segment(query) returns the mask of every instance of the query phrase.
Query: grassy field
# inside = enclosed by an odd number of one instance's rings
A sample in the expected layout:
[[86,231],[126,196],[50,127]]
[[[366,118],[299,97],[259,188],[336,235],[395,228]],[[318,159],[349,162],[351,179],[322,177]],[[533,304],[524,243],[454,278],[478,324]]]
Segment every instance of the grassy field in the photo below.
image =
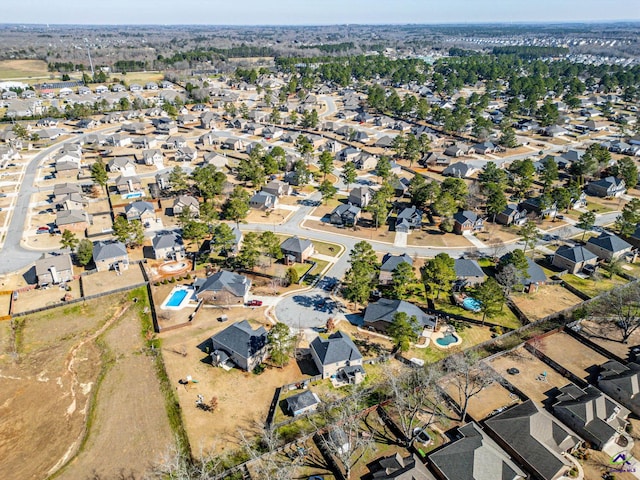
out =
[[[475,313],[456,305],[451,304],[448,300],[441,300],[435,300],[435,308],[446,313],[458,315],[481,321],[483,316],[482,313]],[[522,326],[520,322],[511,310],[505,305],[501,312],[495,318],[489,319],[487,317],[486,321],[503,326],[507,328],[514,329],[518,328]]]
[[576,288],[591,297],[594,297],[602,293],[610,290],[617,286],[627,283],[625,279],[616,275],[612,279],[601,277],[596,280],[589,278],[581,278],[575,275],[567,274],[562,277],[562,280]]
[[47,64],[43,61],[39,60],[4,60],[0,62],[0,80],[20,79],[34,77],[43,77],[48,76]]

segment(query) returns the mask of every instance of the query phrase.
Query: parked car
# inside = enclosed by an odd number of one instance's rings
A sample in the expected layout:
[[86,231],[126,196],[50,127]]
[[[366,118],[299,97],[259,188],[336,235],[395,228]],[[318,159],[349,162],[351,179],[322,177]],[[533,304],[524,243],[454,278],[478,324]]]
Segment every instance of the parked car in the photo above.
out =
[[258,307],[262,306],[263,302],[260,300],[249,300],[246,305],[252,307]]
[[43,234],[48,233],[50,232],[50,228],[45,226],[41,226],[40,228],[39,226],[36,232],[38,234]]

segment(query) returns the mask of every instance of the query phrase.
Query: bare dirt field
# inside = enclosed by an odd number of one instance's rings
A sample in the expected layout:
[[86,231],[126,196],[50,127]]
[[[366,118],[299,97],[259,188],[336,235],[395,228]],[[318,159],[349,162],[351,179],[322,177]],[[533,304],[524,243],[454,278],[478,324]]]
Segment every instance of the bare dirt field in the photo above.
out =
[[294,213],[292,210],[287,210],[276,208],[276,209],[266,212],[262,210],[255,209],[251,209],[249,214],[245,220],[249,223],[278,224],[281,224],[285,222],[290,215]]
[[139,264],[130,264],[128,269],[122,271],[120,275],[113,271],[98,272],[82,278],[83,284],[84,295],[87,296],[94,294],[134,285],[144,282],[144,278]]
[[357,227],[357,230],[344,228],[339,228],[328,223],[312,220],[307,220],[302,223],[302,227],[307,227],[315,230],[324,231],[340,235],[344,235],[357,238],[382,242],[393,243],[395,238],[395,232],[389,231],[386,226],[382,226],[377,230],[374,228]]
[[[562,387],[569,383],[568,379],[550,368],[550,367],[523,348],[520,348],[509,353],[496,358],[490,362],[490,366],[495,370],[504,378],[528,397],[533,400],[540,403],[549,399],[549,394],[553,389]],[[517,368],[520,372],[514,375],[507,373],[509,368]],[[545,371],[547,375],[543,375]]]
[[640,344],[640,331],[636,330],[630,337],[627,344],[622,343],[622,336],[619,328],[611,323],[599,323],[585,319],[581,323],[581,335],[587,338],[615,355],[624,359],[629,357],[630,349],[634,346]]
[[97,392],[91,428],[84,448],[62,473],[60,479],[71,479],[84,478],[88,472],[93,472],[103,478],[116,478],[121,471],[136,479],[140,478],[151,463],[157,462],[168,449],[174,439],[167,419],[163,396],[156,375],[152,358],[141,353],[144,343],[140,333],[140,321],[135,309],[129,309],[123,317],[102,337],[113,361],[103,379]]
[[584,379],[590,379],[597,375],[597,367],[608,359],[584,345],[567,334],[568,333],[560,332],[534,341],[536,348],[563,367],[578,377]]
[[18,319],[17,327],[12,334],[9,321],[0,324],[3,331],[0,358],[0,418],[4,418],[0,425],[0,470],[11,473],[13,479],[45,478],[71,457],[80,444],[92,391],[101,368],[100,349],[94,340],[115,317],[121,296],[108,297],[86,304],[60,308]]
[[[513,398],[508,390],[495,381],[491,386],[486,387],[478,394],[469,400],[467,413],[476,421],[480,421],[496,410],[505,407],[512,405],[518,402],[517,397]],[[451,398],[462,408],[461,398],[457,389],[452,382],[447,385],[445,389]]]
[[547,316],[578,304],[582,302],[580,298],[567,290],[560,285],[541,285],[537,292],[527,294],[517,293],[511,295],[511,299],[526,316],[532,322],[538,320]]
[[76,280],[66,283],[72,290],[68,291],[61,289],[57,284],[46,289],[35,289],[25,292],[20,292],[17,300],[13,302],[13,313],[17,313],[34,310],[38,308],[54,305],[61,302],[67,294],[74,298],[79,298],[80,293],[79,280]]
[[470,241],[462,235],[458,235],[450,233],[443,234],[435,228],[425,230],[415,231],[408,235],[407,240],[408,245],[419,246],[459,247],[471,247],[472,245]]
[[[296,363],[292,361],[284,369],[270,368],[260,375],[235,369],[228,371],[211,366],[206,352],[199,347],[213,335],[227,327],[234,321],[243,318],[250,319],[254,327],[260,323],[270,325],[263,315],[240,308],[232,308],[224,312],[230,316],[229,321],[221,323],[216,320],[221,311],[217,309],[204,310],[191,326],[161,333],[163,355],[170,380],[175,386],[182,410],[185,426],[193,453],[197,455],[199,451],[222,453],[231,452],[239,448],[238,431],[253,432],[258,424],[264,423],[276,388],[281,385],[305,378]],[[195,404],[198,393],[208,402],[215,395],[218,399],[218,408],[212,414],[197,408]],[[184,379],[189,375],[198,382],[180,386],[177,380]]]

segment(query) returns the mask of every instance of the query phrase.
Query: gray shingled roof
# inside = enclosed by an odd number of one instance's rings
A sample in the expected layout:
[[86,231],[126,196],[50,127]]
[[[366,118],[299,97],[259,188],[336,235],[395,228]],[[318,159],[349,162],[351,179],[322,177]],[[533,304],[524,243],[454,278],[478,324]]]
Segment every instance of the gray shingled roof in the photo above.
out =
[[420,326],[435,326],[435,320],[430,316],[426,314],[418,307],[408,302],[400,300],[392,300],[383,298],[371,304],[370,302],[365,311],[364,318],[365,323],[370,322],[383,321],[391,323],[396,313],[400,312],[404,312],[410,317],[415,315]]
[[529,400],[486,420],[485,425],[526,462],[529,468],[538,473],[539,476],[545,480],[553,480],[559,471],[568,466],[572,466],[572,463],[562,457],[562,453],[569,451],[580,443],[580,438],[545,411],[540,408],[533,401]]
[[119,242],[95,242],[93,250],[93,258],[95,262],[103,260],[111,259],[127,255],[126,247],[123,243]]
[[249,290],[251,283],[249,279],[245,276],[223,270],[220,271],[204,279],[197,279],[195,285],[197,288],[196,295],[206,291],[210,291],[217,292],[225,290],[238,297],[244,297]]
[[525,477],[525,474],[497,444],[475,423],[470,423],[458,429],[459,433],[463,435],[461,439],[454,441],[443,448],[429,455],[429,459],[448,479],[463,480],[512,480],[518,476]]
[[71,256],[68,254],[55,255],[46,253],[35,262],[35,267],[36,275],[39,276],[48,273],[49,269],[53,267],[58,271],[72,270],[72,263]]
[[457,277],[461,278],[466,277],[485,277],[485,274],[480,266],[477,261],[470,259],[464,259],[455,259],[454,267]]
[[380,268],[381,271],[392,272],[402,263],[407,263],[413,267],[413,259],[407,254],[398,255],[386,254],[383,258],[382,264]]
[[564,258],[568,259],[570,261],[577,263],[588,261],[597,258],[597,255],[591,252],[582,246],[579,245],[574,247],[563,246],[557,249],[555,255]]
[[235,353],[244,358],[249,358],[266,346],[267,340],[267,331],[261,326],[254,331],[247,320],[234,323],[212,337],[229,353]]
[[286,402],[287,410],[292,414],[297,411],[301,410],[320,403],[320,401],[316,394],[308,390],[306,390],[301,393],[287,398],[285,402]]
[[172,248],[176,246],[182,246],[183,242],[182,238],[177,233],[173,232],[168,232],[160,234],[153,237],[152,241],[153,249],[155,250],[168,248]]
[[631,245],[619,237],[613,234],[605,232],[603,232],[597,237],[590,237],[587,243],[593,244],[613,253],[619,252],[628,249],[633,246]]
[[310,346],[316,353],[322,365],[330,365],[339,362],[352,361],[362,359],[362,356],[349,336],[339,331],[324,339],[318,336],[311,342]]
[[456,213],[453,217],[455,221],[461,224],[463,224],[468,221],[474,223],[478,220],[478,215],[471,211],[464,210],[466,211],[460,211]]
[[280,246],[283,251],[298,253],[304,252],[308,247],[312,245],[311,241],[307,239],[301,239],[296,236],[285,239]]

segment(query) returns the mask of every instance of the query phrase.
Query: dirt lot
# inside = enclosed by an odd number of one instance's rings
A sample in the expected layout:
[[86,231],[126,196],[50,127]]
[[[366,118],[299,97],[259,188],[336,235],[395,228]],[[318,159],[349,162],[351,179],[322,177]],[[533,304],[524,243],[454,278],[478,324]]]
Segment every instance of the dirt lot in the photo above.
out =
[[[230,320],[222,324],[215,319],[221,312],[217,309],[206,309],[201,312],[192,326],[159,334],[163,342],[162,351],[170,380],[176,387],[186,428],[194,455],[201,451],[214,451],[218,453],[233,451],[239,448],[237,430],[253,431],[257,424],[265,421],[274,392],[276,387],[304,378],[296,363],[292,362],[283,369],[267,369],[261,376],[235,369],[227,372],[220,368],[213,368],[208,361],[207,354],[198,347],[216,333],[229,326],[232,322],[246,318],[252,319],[254,326],[261,322],[266,326],[270,323],[257,311],[251,311],[241,308],[232,308],[224,312]],[[207,402],[215,395],[218,399],[218,409],[211,414],[195,407],[196,394],[202,394]],[[184,379],[189,375],[198,382],[183,386],[178,383],[178,379]]]
[[640,331],[636,330],[631,336],[626,344],[621,343],[622,336],[619,328],[612,324],[601,324],[587,320],[582,320],[581,325],[582,329],[580,333],[585,337],[599,345],[615,355],[624,359],[628,357],[630,353],[630,349],[634,346],[640,344]]
[[[511,393],[499,384],[495,382],[489,386],[486,387],[478,394],[470,399],[467,412],[475,421],[480,421],[497,409],[515,404],[518,400],[517,397],[512,399]],[[453,383],[449,383],[445,389],[451,398],[461,407],[462,403],[457,389]]]
[[580,378],[585,379],[590,379],[597,375],[597,366],[608,360],[607,358],[599,354],[563,332],[559,332],[536,341],[536,348],[563,367]]
[[85,296],[125,287],[137,284],[144,282],[144,278],[141,270],[138,264],[131,264],[128,269],[123,271],[119,275],[114,271],[99,272],[83,278],[83,288]]
[[567,290],[560,285],[541,285],[537,292],[528,294],[517,293],[510,296],[513,301],[527,317],[532,322],[545,317],[550,314],[560,311],[583,302],[580,298]]
[[389,231],[386,226],[382,226],[377,230],[374,228],[357,227],[357,231],[350,228],[339,228],[330,224],[312,220],[307,220],[302,223],[302,227],[307,227],[316,230],[328,232],[367,240],[372,240],[382,242],[393,243],[395,238],[395,232]]
[[[531,399],[540,403],[548,399],[551,389],[563,387],[571,381],[561,375],[523,348],[517,350],[496,358],[490,362],[491,367],[510,383],[521,391]],[[513,375],[507,373],[508,368],[517,368],[521,373]],[[540,380],[541,376],[546,371],[546,381]]]
[[115,361],[105,375],[98,391],[91,429],[83,451],[69,465],[59,478],[66,479],[84,478],[88,472],[94,472],[104,478],[115,478],[122,471],[139,479],[151,463],[158,461],[168,449],[173,439],[164,404],[164,399],[157,380],[152,359],[139,353],[144,345],[140,333],[140,323],[136,310],[130,309],[104,336],[104,341]]
[[0,468],[16,479],[44,478],[72,456],[82,436],[90,394],[101,368],[100,351],[94,340],[108,320],[114,317],[118,297],[108,297],[84,305],[61,308],[22,318],[16,335],[12,338],[9,321],[0,324],[3,331],[0,358],[0,417],[4,419],[0,425]]
[[286,221],[288,217],[294,213],[292,210],[286,210],[277,208],[268,212],[268,213],[262,210],[255,209],[251,209],[250,213],[245,220],[248,223],[278,224],[282,224]]
[[419,231],[415,231],[408,235],[407,240],[408,245],[421,246],[459,247],[471,247],[472,245],[470,241],[462,235],[458,235],[451,233],[443,234],[435,228]]

